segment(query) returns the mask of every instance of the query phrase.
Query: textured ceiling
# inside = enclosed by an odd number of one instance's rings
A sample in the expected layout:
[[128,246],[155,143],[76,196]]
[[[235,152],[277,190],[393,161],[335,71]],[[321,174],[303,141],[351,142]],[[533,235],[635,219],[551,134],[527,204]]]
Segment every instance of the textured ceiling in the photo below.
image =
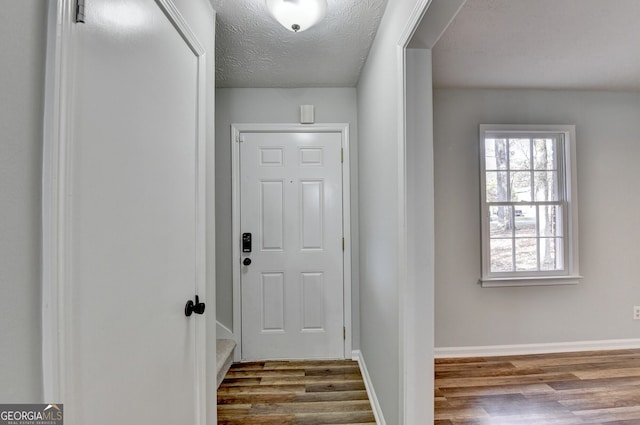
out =
[[329,0],[326,18],[315,26],[303,32],[294,33],[284,28],[268,13],[265,0],[210,0],[217,13],[216,46],[216,87],[352,87],[356,85],[363,65],[366,59],[386,5],[387,0]]
[[435,87],[484,87],[625,90],[640,90],[640,0],[468,0],[433,49],[434,83]]

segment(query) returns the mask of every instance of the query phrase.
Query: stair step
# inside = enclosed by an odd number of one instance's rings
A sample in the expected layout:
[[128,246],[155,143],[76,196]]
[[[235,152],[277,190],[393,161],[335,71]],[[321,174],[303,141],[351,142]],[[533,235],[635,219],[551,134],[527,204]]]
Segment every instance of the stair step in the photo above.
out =
[[233,355],[236,345],[235,341],[228,339],[218,339],[216,346],[217,386],[219,387],[223,380],[233,361]]

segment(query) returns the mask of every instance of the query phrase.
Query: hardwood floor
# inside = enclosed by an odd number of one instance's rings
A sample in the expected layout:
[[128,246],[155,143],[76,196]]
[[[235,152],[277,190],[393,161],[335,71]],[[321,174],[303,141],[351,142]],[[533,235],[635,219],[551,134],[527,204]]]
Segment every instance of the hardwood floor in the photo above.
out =
[[368,398],[360,371],[356,362],[345,360],[336,361],[274,361],[234,364],[228,372],[217,393],[218,405],[218,425],[258,424],[301,425],[349,424],[354,425],[375,424],[375,420]]
[[618,350],[620,351],[590,352],[485,358],[437,359],[435,366],[435,425],[469,425],[473,424],[500,425],[552,425],[596,424],[605,425],[640,425],[640,350]]

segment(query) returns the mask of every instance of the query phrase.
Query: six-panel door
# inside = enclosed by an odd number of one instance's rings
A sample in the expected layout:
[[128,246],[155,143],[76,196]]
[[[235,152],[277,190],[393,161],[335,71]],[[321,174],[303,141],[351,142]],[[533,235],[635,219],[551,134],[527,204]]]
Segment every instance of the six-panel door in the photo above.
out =
[[241,232],[252,235],[252,252],[242,252],[242,259],[251,259],[251,264],[242,266],[241,276],[242,294],[242,360],[282,359],[342,358],[344,354],[343,323],[343,258],[341,133],[292,132],[288,133],[243,133],[240,145],[241,186]]

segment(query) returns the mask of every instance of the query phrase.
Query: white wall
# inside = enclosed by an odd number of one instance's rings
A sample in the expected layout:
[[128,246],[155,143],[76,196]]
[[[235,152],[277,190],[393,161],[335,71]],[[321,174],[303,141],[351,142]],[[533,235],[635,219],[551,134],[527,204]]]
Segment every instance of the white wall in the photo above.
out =
[[47,6],[42,0],[3,1],[0,17],[0,56],[2,60],[2,73],[0,79],[0,201],[1,218],[0,223],[0,356],[0,403],[14,402],[25,403],[42,401],[41,330],[40,240],[41,234],[41,199],[42,135]]
[[358,165],[357,160],[358,140],[356,104],[356,90],[352,88],[302,88],[298,89],[216,89],[216,219],[217,237],[216,241],[217,277],[217,320],[232,331],[233,327],[231,204],[231,150],[230,129],[232,123],[299,123],[299,108],[301,104],[315,104],[315,118],[317,123],[349,123],[350,127],[351,168],[352,284],[353,346],[355,350],[359,345],[359,326],[358,215]]
[[[640,290],[637,267],[640,256],[640,227],[638,223],[640,168],[640,93],[559,91],[451,90],[435,90],[436,272],[436,347],[450,347],[542,343],[640,338],[640,322],[632,320],[632,305],[640,305]],[[580,271],[584,278],[578,286],[507,288],[480,288],[477,283],[480,273],[478,127],[479,123],[514,124],[576,124],[580,247]]]

